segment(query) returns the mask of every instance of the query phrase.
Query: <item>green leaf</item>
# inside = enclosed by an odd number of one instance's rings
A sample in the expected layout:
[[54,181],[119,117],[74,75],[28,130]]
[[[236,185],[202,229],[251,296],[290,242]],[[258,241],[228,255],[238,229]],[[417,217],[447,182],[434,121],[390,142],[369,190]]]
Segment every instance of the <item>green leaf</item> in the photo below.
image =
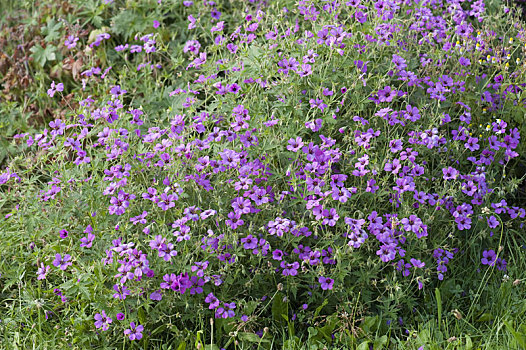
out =
[[113,22],[112,29],[115,34],[122,35],[124,36],[126,40],[127,40],[135,34],[144,31],[147,27],[147,22],[142,16],[138,15],[135,11],[130,10],[126,10],[121,12],[113,18]]
[[486,322],[490,321],[495,317],[492,314],[488,313],[483,313],[477,320],[477,322]]
[[470,335],[466,335],[466,339],[465,350],[471,350],[473,348],[473,344],[471,338],[468,336]]
[[323,336],[328,342],[332,342],[332,338],[331,335],[335,328],[337,327],[338,323],[337,321],[331,321],[322,327],[317,328],[317,331],[319,336]]
[[205,350],[219,350],[219,347],[217,345],[213,344],[206,344],[204,347]]
[[526,334],[521,333],[516,331],[513,327],[508,321],[504,321],[504,323],[508,331],[510,332],[521,348],[526,349]]
[[357,350],[369,350],[369,341],[365,341],[361,343],[356,349]]
[[145,313],[143,308],[141,306],[138,310],[138,315],[139,321],[143,324],[147,322]]
[[276,322],[281,323],[283,323],[284,319],[286,321],[288,320],[287,316],[288,312],[288,307],[287,303],[283,301],[284,295],[281,293],[277,293],[275,297],[274,298],[272,306],[272,312],[273,318]]
[[435,295],[437,303],[438,323],[438,325],[439,329],[440,329],[442,321],[442,304],[440,291],[437,287],[435,290]]
[[376,329],[376,325],[378,321],[378,316],[371,317],[369,315],[367,318],[366,316],[361,327],[366,334],[368,334],[372,332],[375,327]]
[[32,52],[31,56],[39,65],[43,67],[48,61],[53,61],[57,58],[56,57],[55,53],[56,49],[55,47],[51,45],[47,45],[45,49],[40,45],[36,45],[30,48],[31,53]]
[[271,342],[267,339],[264,338],[266,337],[261,338],[257,335],[253,333],[245,332],[239,332],[238,335],[239,339],[243,341],[254,343],[267,342]]
[[258,304],[256,301],[249,301],[251,302],[247,302],[244,309],[245,314],[249,315],[253,313],[256,308]]
[[314,338],[318,333],[317,329],[313,327],[308,327],[309,339]]
[[326,299],[324,299],[323,303],[318,307],[316,308],[315,312],[314,317],[317,317],[321,311],[323,307],[327,305],[328,304],[328,300]]
[[383,336],[374,340],[373,347],[374,350],[381,349],[387,344],[388,340],[388,339],[386,335],[383,335]]
[[59,39],[61,35],[59,31],[62,26],[62,22],[56,22],[53,18],[49,20],[48,19],[47,25],[42,27],[41,28],[42,34],[45,35],[44,39],[46,42],[50,42]]

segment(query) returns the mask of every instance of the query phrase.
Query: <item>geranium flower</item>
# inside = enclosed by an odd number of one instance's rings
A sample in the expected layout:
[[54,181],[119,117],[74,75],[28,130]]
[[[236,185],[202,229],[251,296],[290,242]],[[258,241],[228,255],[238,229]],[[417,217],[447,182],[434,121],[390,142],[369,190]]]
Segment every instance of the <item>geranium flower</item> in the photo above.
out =
[[130,329],[128,329],[124,330],[124,334],[128,336],[130,340],[139,340],[143,338],[142,332],[144,329],[145,328],[141,325],[135,325],[134,321],[133,323],[132,321],[130,324]]

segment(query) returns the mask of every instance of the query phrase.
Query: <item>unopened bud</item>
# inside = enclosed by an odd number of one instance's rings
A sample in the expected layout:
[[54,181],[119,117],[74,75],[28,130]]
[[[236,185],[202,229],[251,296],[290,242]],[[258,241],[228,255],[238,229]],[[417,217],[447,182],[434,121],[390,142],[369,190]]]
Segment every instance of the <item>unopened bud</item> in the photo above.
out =
[[263,331],[264,333],[268,333],[269,332],[269,328],[268,327],[264,327]]
[[277,287],[278,291],[282,291],[283,289],[283,284],[282,283],[278,283]]
[[521,282],[521,280],[517,279],[515,281],[514,279],[513,285],[516,286],[520,284]]
[[456,310],[452,310],[453,315],[459,320],[463,318],[462,314],[458,311],[460,310],[454,309]]

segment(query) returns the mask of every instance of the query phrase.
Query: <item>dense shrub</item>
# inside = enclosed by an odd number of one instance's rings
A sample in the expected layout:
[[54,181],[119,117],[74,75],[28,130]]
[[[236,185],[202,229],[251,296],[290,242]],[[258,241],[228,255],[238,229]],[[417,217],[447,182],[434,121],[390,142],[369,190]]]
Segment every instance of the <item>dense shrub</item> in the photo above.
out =
[[[1,265],[8,294],[18,292],[22,282],[25,300],[35,301],[27,307],[47,334],[60,334],[67,345],[111,347],[166,343],[226,347],[239,343],[300,345],[300,338],[349,347],[365,336],[359,328],[406,339],[408,324],[426,321],[416,313],[432,298],[440,299],[440,285],[470,277],[452,295],[463,295],[455,305],[469,320],[481,316],[481,289],[488,281],[520,277],[514,265],[525,256],[513,253],[524,241],[522,227],[526,211],[509,200],[521,182],[509,168],[520,156],[521,124],[525,112],[524,87],[526,32],[506,11],[486,20],[485,2],[401,1],[352,1],[246,2],[106,2],[84,10],[94,29],[79,41],[78,30],[66,23],[46,31],[62,30],[60,46],[65,58],[85,57],[81,74],[45,82],[46,98],[59,102],[74,91],[66,117],[53,119],[40,134],[20,133],[13,139],[27,155],[13,158],[0,178],[6,213],[2,228],[6,242]],[[388,344],[385,336],[374,347]]]

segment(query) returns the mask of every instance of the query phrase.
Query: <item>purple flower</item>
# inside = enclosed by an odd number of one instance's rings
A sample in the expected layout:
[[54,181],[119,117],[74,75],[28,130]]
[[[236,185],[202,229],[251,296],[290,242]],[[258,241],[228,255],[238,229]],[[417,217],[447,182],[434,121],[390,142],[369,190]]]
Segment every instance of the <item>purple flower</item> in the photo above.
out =
[[251,205],[250,200],[246,199],[244,199],[241,197],[237,197],[233,203],[232,204],[232,208],[234,209],[235,213],[239,215],[242,214],[247,214],[251,212]]
[[130,329],[128,329],[124,330],[124,334],[128,336],[130,340],[139,340],[143,337],[142,332],[144,329],[145,328],[141,325],[137,325],[137,327],[134,322],[131,322],[130,325]]
[[296,139],[291,138],[288,142],[289,144],[287,147],[288,150],[294,152],[298,152],[304,145],[304,144],[301,137],[296,137]]
[[158,290],[156,291],[152,293],[151,292],[150,299],[153,300],[158,301],[162,300],[162,295],[160,290]]
[[216,19],[219,20],[221,16],[221,12],[219,11],[215,8],[211,11],[211,17]]
[[173,207],[175,207],[175,201],[179,199],[178,198],[175,194],[171,194],[169,195],[165,193],[161,193],[160,199],[158,203],[157,203],[159,207],[165,211]]
[[155,250],[163,250],[166,246],[165,244],[166,238],[160,235],[158,235],[154,237],[154,240],[150,241],[150,247]]
[[48,272],[50,268],[50,266],[45,266],[44,263],[41,263],[41,265],[38,270],[37,273],[37,280],[41,280],[45,279]]
[[65,46],[69,49],[73,49],[77,44],[77,40],[78,42],[79,38],[74,36],[75,35],[69,35],[67,39],[65,41]]
[[254,249],[256,248],[258,244],[258,240],[257,238],[252,236],[253,235],[249,235],[246,237],[241,239],[241,243],[244,243],[243,246],[244,249]]
[[425,263],[417,259],[411,258],[410,261],[412,265],[416,268],[423,268],[425,265]]
[[147,222],[147,220],[145,219],[148,214],[148,212],[144,210],[142,214],[135,217],[130,218],[130,221],[135,225],[139,223],[144,224],[148,223]]
[[499,221],[498,220],[495,216],[491,215],[487,220],[488,226],[491,228],[495,228],[499,225]]
[[105,310],[101,310],[103,311],[101,313],[97,313],[94,317],[95,321],[95,326],[97,329],[100,328],[104,331],[108,330],[109,326],[112,322],[112,319],[106,315]]
[[462,57],[460,57],[459,60],[459,64],[462,66],[469,66],[471,63],[469,59]]
[[327,109],[327,103],[326,105],[322,99],[310,99],[309,101],[311,108],[318,108],[323,112],[326,107]]
[[216,31],[218,32],[223,30],[224,26],[224,21],[219,21],[221,22],[218,22],[215,26],[211,28],[211,32],[216,32]]
[[133,53],[137,53],[142,51],[142,46],[138,45],[132,45],[130,48],[130,52]]
[[282,273],[284,277],[285,276],[293,276],[297,275],[298,271],[296,270],[298,270],[300,266],[298,262],[295,262],[291,264],[289,264],[284,261],[282,261],[280,265],[283,269]]
[[284,254],[282,250],[277,249],[272,252],[272,256],[274,260],[281,261],[283,257]]
[[492,266],[495,264],[496,260],[496,254],[494,250],[490,250],[486,251],[487,250],[483,251],[483,259],[482,257],[481,262],[483,265],[487,265]]
[[206,52],[202,52],[198,55],[200,56],[196,58],[188,65],[187,69],[192,67],[197,69],[207,61],[207,54]]
[[64,89],[63,83],[60,83],[56,85],[54,81],[53,80],[50,89],[48,89],[47,94],[50,96],[48,97],[53,97],[54,95],[57,91],[62,92]]
[[124,285],[120,286],[117,284],[116,283],[113,287],[113,289],[117,292],[113,294],[113,297],[116,299],[125,300],[127,296],[131,294],[131,293]]
[[378,98],[379,102],[391,102],[393,99],[397,94],[396,90],[394,90],[389,86],[385,86],[384,89],[378,91]]
[[228,86],[228,91],[232,93],[236,94],[240,91],[241,87],[237,84],[235,83]]
[[225,303],[224,302],[223,307],[220,307],[215,310],[215,318],[221,318],[225,319],[230,318],[235,316],[235,312],[232,310],[236,308],[236,304],[233,302],[231,303]]
[[330,210],[326,209],[325,208],[322,212],[323,218],[322,224],[325,225],[332,226],[330,227],[335,226],[337,221],[338,221],[339,217],[335,208],[331,208]]
[[397,70],[399,70],[399,71],[404,69],[407,67],[406,60],[403,58],[395,54],[393,54],[392,64],[393,63],[394,63]]
[[62,270],[66,270],[68,266],[72,265],[71,258],[72,257],[68,254],[65,254],[64,257],[57,253],[53,262],[54,267],[58,267]]
[[185,53],[190,52],[196,55],[199,53],[199,49],[201,48],[201,44],[196,40],[188,40],[183,48],[183,52]]
[[302,64],[299,70],[297,70],[297,75],[298,73],[301,77],[305,77],[310,75],[313,73],[312,68],[313,67],[309,64]]
[[80,247],[91,248],[92,246],[93,241],[95,237],[95,235],[91,233],[88,233],[87,237],[83,237],[81,238],[81,242]]
[[397,152],[402,150],[403,148],[402,144],[402,140],[398,139],[393,139],[395,140],[391,140],[389,144],[390,148],[390,151],[393,153],[397,153]]
[[394,259],[396,255],[396,251],[394,246],[389,244],[385,244],[380,247],[380,249],[375,253],[380,256],[380,257],[383,262],[387,262],[392,260]]
[[459,171],[449,166],[448,168],[444,168],[442,169],[443,175],[443,179],[445,180],[449,180],[453,179],[453,180],[457,178],[459,174]]
[[68,237],[68,231],[64,229],[62,230],[60,230],[59,233],[61,239],[64,239]]
[[500,271],[506,271],[507,269],[507,263],[505,259],[497,258],[496,264],[496,268]]
[[322,290],[332,290],[334,281],[333,279],[324,277],[319,277],[318,282],[320,283]]
[[114,51],[120,52],[125,50],[128,49],[129,45],[130,44],[121,45],[123,44],[119,45],[114,48],[116,50]]
[[219,306],[220,302],[213,294],[214,293],[209,293],[205,299],[205,302],[209,304],[209,309],[211,310],[215,309]]
[[478,143],[478,138],[469,137],[468,141],[463,145],[468,149],[473,152],[474,151],[479,149],[480,147]]
[[295,58],[292,57],[287,60],[286,58],[278,62],[279,70],[278,68],[278,73],[282,73],[283,74],[288,75],[289,71],[289,70],[296,71],[299,64]]
[[121,321],[124,320],[125,316],[123,313],[117,313],[116,316],[117,320]]

